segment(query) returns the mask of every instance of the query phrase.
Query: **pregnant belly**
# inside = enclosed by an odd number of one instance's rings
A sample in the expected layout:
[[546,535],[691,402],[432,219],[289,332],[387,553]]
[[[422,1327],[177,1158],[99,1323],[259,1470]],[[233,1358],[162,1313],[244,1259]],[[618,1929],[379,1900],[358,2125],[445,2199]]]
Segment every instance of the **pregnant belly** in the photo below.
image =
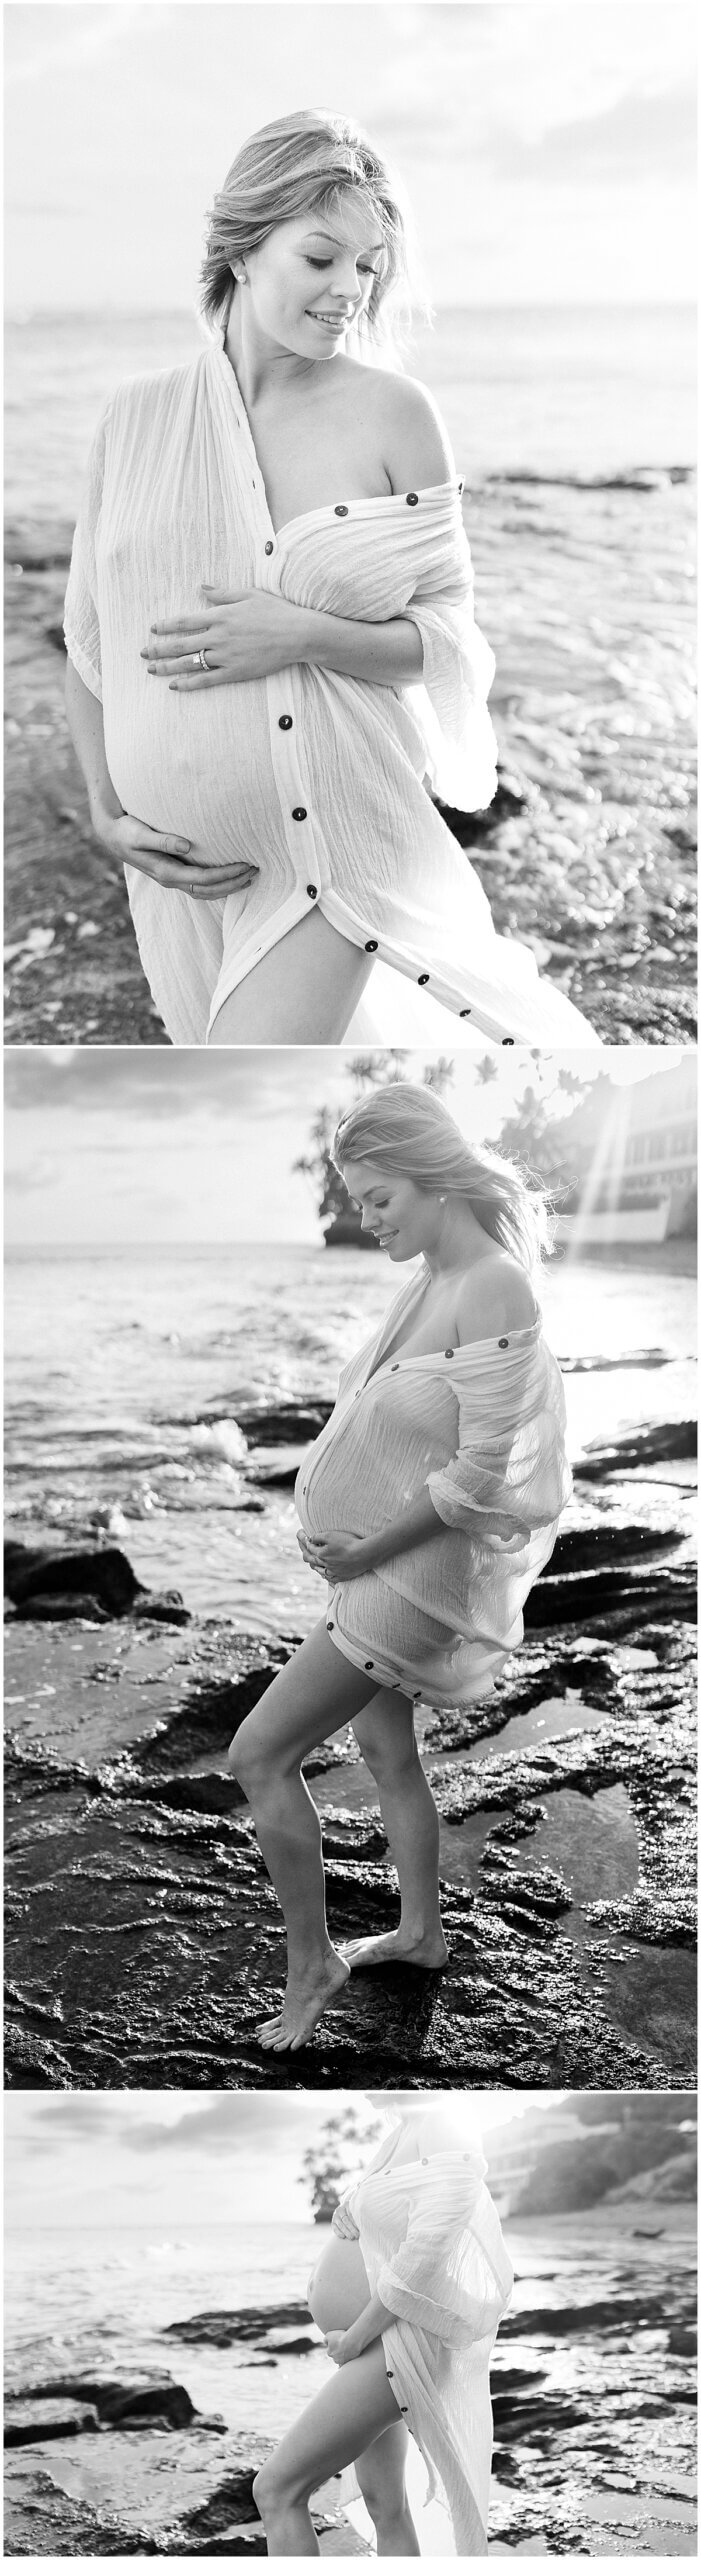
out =
[[347,2329],[366,2307],[370,2297],[370,2290],[359,2242],[355,2240],[345,2240],[332,2233],[322,2252],[310,2279],[308,2290],[308,2304],[315,2322],[324,2335],[333,2329]]
[[204,861],[230,860],[252,852],[258,862],[262,804],[268,791],[265,825],[285,881],[290,863],[279,842],[280,819],[267,768],[266,751],[269,723],[265,705],[265,729],[252,720],[235,719],[223,687],[209,693],[171,694],[162,680],[151,679],[147,701],[134,694],[116,704],[107,690],[104,704],[105,750],[111,779],[125,809],[151,827],[186,835]]

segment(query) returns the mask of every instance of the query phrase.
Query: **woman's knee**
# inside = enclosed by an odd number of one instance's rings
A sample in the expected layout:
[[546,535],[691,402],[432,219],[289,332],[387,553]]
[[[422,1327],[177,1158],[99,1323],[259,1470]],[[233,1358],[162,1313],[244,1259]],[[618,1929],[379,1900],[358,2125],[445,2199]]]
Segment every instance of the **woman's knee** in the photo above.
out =
[[252,2494],[262,2518],[283,2505],[306,2503],[311,2490],[291,2469],[284,2457],[284,2449],[280,2446],[262,2465],[252,2481]]
[[409,1729],[399,1728],[392,1732],[376,1733],[367,1736],[356,1726],[356,1735],[363,1759],[372,1777],[380,1787],[402,1783],[420,1762],[413,1725]]
[[242,1722],[229,1747],[227,1756],[229,1768],[247,1795],[270,1780],[275,1766],[275,1756],[256,1727],[252,1713]]

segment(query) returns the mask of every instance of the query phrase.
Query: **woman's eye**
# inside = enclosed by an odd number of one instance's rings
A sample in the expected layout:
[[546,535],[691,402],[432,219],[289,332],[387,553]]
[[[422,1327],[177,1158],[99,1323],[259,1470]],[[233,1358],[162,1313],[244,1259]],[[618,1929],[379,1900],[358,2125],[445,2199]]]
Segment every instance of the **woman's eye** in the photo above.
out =
[[[307,253],[306,262],[319,271],[327,271],[334,263],[330,260],[317,259]],[[376,279],[377,271],[359,267],[358,272],[372,280]]]

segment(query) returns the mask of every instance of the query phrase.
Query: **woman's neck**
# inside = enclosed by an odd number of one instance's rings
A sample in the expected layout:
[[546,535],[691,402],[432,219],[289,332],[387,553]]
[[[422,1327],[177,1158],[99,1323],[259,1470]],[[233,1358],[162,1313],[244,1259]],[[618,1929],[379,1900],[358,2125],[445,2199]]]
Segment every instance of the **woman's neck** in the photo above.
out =
[[287,349],[263,334],[258,327],[246,287],[240,284],[234,292],[224,336],[224,351],[234,370],[245,407],[250,414],[269,394],[284,393],[287,387],[302,382],[318,371],[316,362]]
[[424,1251],[424,1259],[433,1282],[454,1276],[464,1277],[465,1271],[496,1252],[495,1240],[486,1233],[467,1201],[454,1194],[446,1205],[446,1212],[434,1241]]

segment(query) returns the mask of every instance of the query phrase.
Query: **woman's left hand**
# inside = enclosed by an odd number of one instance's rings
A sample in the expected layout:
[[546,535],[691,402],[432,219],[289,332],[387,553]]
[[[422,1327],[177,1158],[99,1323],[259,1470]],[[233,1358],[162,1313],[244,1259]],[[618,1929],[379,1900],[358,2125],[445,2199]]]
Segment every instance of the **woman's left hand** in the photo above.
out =
[[[203,586],[204,606],[200,616],[184,616],[152,626],[147,645],[141,652],[149,674],[168,679],[171,689],[191,690],[264,678],[302,659],[303,611],[277,594],[254,588],[232,592],[216,586]],[[201,650],[206,654],[207,666],[193,666],[193,660]]]
[[307,1564],[331,1584],[357,1578],[371,1570],[368,1540],[358,1533],[335,1533],[325,1538],[312,1538],[303,1530],[297,1533],[301,1551]]
[[352,2360],[356,2360],[357,2351],[350,2343],[351,2331],[333,2330],[326,2335],[325,2342],[326,2350],[332,2361],[340,2368]]

